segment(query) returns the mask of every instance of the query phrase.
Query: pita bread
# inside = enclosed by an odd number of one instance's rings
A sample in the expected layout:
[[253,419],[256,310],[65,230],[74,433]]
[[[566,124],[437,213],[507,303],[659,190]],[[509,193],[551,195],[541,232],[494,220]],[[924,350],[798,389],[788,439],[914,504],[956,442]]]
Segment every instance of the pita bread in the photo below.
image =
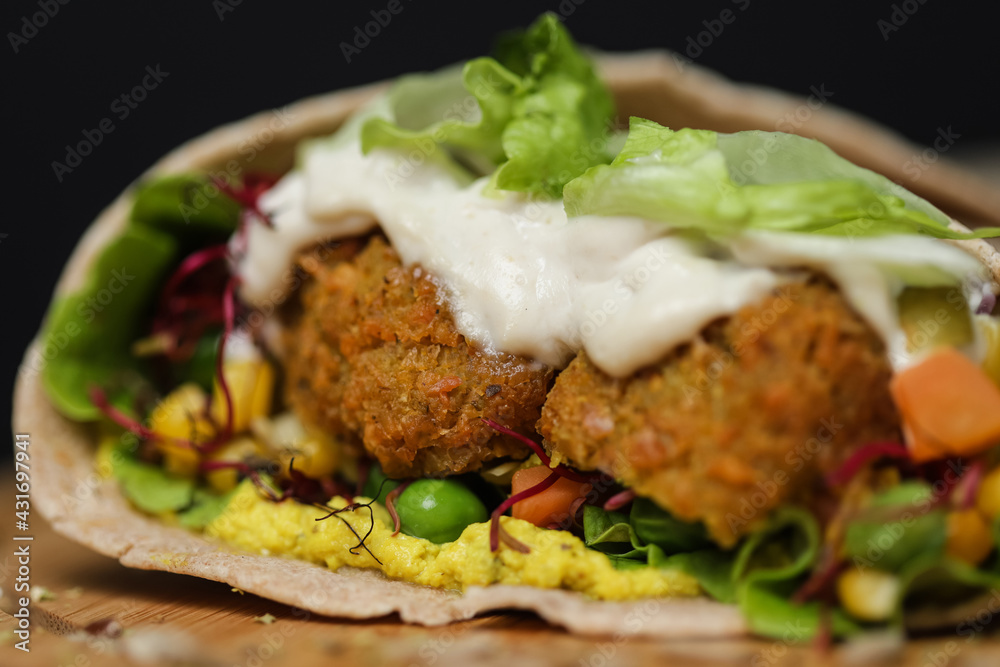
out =
[[[371,570],[342,569],[334,572],[306,563],[242,552],[161,523],[132,509],[113,482],[101,478],[93,469],[94,430],[61,417],[45,397],[39,377],[41,342],[36,339],[26,355],[15,389],[14,431],[31,434],[34,447],[33,501],[58,532],[129,567],[167,571],[206,578],[323,615],[354,618],[374,618],[395,613],[406,622],[435,626],[494,610],[523,608],[576,633],[639,635],[663,637],[721,637],[745,634],[748,628],[736,608],[705,599],[649,600],[630,603],[593,602],[570,592],[503,586],[468,590],[464,595],[392,581]],[[718,130],[773,129],[782,118],[796,119],[795,131],[821,139],[845,156],[903,183],[949,212],[969,220],[997,222],[1000,195],[960,170],[939,161],[916,183],[907,183],[900,167],[919,150],[887,131],[847,112],[774,91],[735,84],[670,54],[658,52],[599,56],[599,65],[617,97],[623,120],[629,114],[646,116],[671,127],[693,126]],[[385,87],[383,83],[303,100],[278,112],[263,113],[221,128],[181,146],[157,163],[144,177],[184,170],[218,170],[237,159],[241,169],[286,169],[291,167],[294,147],[303,138],[333,132],[353,110]],[[133,191],[129,189],[104,211],[82,238],[58,282],[57,293],[66,293],[80,284],[95,255],[125,224]],[[966,243],[990,268],[995,279],[1000,275],[1000,261],[988,243]],[[241,158],[237,147],[251,136],[268,145],[251,164]]]

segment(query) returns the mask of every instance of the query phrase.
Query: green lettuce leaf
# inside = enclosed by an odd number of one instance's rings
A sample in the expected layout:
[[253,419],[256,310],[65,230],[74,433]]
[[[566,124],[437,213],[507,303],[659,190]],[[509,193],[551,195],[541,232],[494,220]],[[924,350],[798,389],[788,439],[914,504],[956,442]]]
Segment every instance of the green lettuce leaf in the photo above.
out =
[[878,174],[850,163],[819,142],[790,134],[756,131],[721,134],[704,130],[683,129],[674,131],[648,120],[632,118],[625,146],[611,164],[595,166],[564,188],[565,206],[570,217],[590,214],[635,216],[662,221],[677,229],[696,229],[711,235],[727,236],[746,230],[806,232],[853,237],[867,237],[904,233],[923,234],[939,238],[977,238],[1000,235],[1000,228],[989,228],[966,234],[949,230],[947,217],[928,203]]
[[120,455],[115,457],[113,471],[125,496],[137,507],[145,512],[156,513],[181,510],[191,505],[195,490],[194,479],[170,475],[160,467],[137,461],[124,449],[119,449]]
[[359,129],[364,153],[376,148],[394,148],[415,161],[432,160],[464,166],[474,177],[493,173],[494,188],[559,197],[564,184],[594,165],[609,161],[609,128],[614,110],[610,94],[556,16],[546,13],[525,31],[502,38],[494,58],[478,58],[467,63],[459,73],[453,69],[438,74],[404,78],[389,94],[386,103],[372,112]]
[[164,176],[138,185],[131,212],[131,219],[134,224],[162,231],[186,244],[198,247],[225,240],[234,231],[238,221],[241,208],[239,204],[219,191],[202,176],[186,174]]
[[236,490],[221,494],[215,493],[202,488],[196,488],[193,493],[190,506],[179,513],[178,518],[181,525],[190,529],[202,529],[222,514]]
[[157,293],[172,267],[183,253],[200,246],[222,241],[237,227],[240,208],[213,189],[202,176],[169,176],[138,187],[129,221],[123,232],[102,249],[89,270],[81,287],[72,293],[56,298],[50,310],[41,337],[45,359],[41,380],[47,394],[61,413],[75,420],[88,421],[98,419],[101,414],[91,402],[89,391],[93,387],[104,389],[113,404],[127,409],[137,387],[145,384],[143,366],[129,351],[131,343],[143,333],[142,326],[152,309]]
[[176,256],[176,242],[167,234],[138,225],[131,225],[101,251],[80,289],[56,300],[51,308],[41,340],[47,348],[55,351],[42,370],[43,386],[56,408],[69,418],[82,421],[97,419],[101,414],[91,401],[88,391],[95,386],[104,389],[113,403],[120,406],[132,392],[131,388],[142,373],[137,361],[129,352],[129,346],[141,333],[141,321],[150,311],[156,292]]

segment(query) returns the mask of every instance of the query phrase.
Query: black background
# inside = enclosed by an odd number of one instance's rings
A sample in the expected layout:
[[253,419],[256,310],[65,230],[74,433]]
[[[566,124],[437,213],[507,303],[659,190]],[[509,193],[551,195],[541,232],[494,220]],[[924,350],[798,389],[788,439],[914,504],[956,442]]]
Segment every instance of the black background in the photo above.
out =
[[[122,190],[160,156],[187,139],[262,109],[281,106],[304,96],[443,65],[487,52],[496,31],[526,25],[543,10],[557,11],[580,42],[608,50],[667,48],[683,51],[727,8],[736,16],[693,60],[736,80],[761,83],[804,94],[821,84],[834,93],[833,102],[871,116],[921,144],[933,142],[939,128],[951,126],[964,146],[998,140],[1000,61],[995,21],[983,12],[991,3],[926,1],[845,3],[769,2],[762,0],[719,0],[633,4],[612,0],[554,0],[531,3],[468,2],[456,5],[418,0],[400,0],[403,9],[348,63],[341,50],[388,0],[367,3],[230,0],[179,2],[4,0],[1,18],[4,118],[2,211],[0,221],[3,351],[0,368],[0,419],[7,423],[11,389],[21,355],[40,324],[59,271],[86,225]],[[108,116],[116,126],[80,165],[57,181],[51,162],[65,160],[66,144],[76,144]],[[169,75],[122,121],[110,108],[115,99],[141,82],[148,65]],[[58,10],[33,32],[24,21],[42,24],[42,6]],[[27,38],[15,53],[11,33]],[[894,17],[900,29],[886,32]]]

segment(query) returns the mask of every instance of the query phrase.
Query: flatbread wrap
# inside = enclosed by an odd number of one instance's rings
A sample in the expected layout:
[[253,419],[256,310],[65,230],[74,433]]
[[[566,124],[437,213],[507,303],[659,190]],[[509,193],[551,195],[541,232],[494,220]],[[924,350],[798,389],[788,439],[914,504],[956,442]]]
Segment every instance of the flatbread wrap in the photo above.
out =
[[[575,632],[673,637],[780,635],[788,618],[804,619],[808,632],[850,636],[872,626],[901,627],[960,588],[965,601],[994,586],[1000,477],[995,468],[998,335],[991,308],[1000,266],[992,249],[932,205],[891,182],[910,150],[905,143],[840,110],[736,85],[663,54],[598,57],[599,78],[556,20],[547,17],[465,68],[315,98],[217,130],[172,152],[96,220],[66,267],[46,324],[24,360],[15,401],[15,430],[30,432],[37,445],[33,497],[58,531],[129,566],[200,576],[324,615],[366,619],[396,613],[406,622],[437,625],[498,609],[528,609]],[[961,173],[942,166],[937,179],[921,178],[922,195],[969,220],[988,220],[992,210]],[[825,140],[823,144],[774,130],[789,129]],[[836,153],[891,177],[853,166]]]

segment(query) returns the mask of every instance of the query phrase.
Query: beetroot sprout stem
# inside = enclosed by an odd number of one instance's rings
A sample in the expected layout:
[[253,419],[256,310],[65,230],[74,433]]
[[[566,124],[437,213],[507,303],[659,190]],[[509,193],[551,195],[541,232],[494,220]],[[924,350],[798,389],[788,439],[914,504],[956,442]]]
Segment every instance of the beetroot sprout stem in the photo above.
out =
[[126,415],[113,406],[108,399],[104,391],[100,387],[91,387],[89,392],[91,401],[102,413],[114,422],[140,438],[149,440],[157,438],[156,434],[151,431],[138,421]]
[[401,521],[395,506],[395,501],[401,494],[412,482],[412,480],[401,483],[397,488],[389,492],[386,496],[385,506],[393,520],[394,524],[394,531],[391,536],[395,537],[401,531]]
[[589,483],[593,481],[592,477],[599,477],[599,475],[591,476],[587,476],[579,474],[569,469],[565,466],[561,464],[551,468],[551,459],[541,446],[526,436],[501,425],[493,420],[483,417],[482,421],[496,431],[514,438],[525,444],[534,451],[541,461],[555,473],[561,477],[565,477],[573,481],[583,483]]
[[500,523],[500,517],[517,502],[541,493],[553,485],[561,476],[553,470],[544,480],[533,486],[509,497],[494,510],[491,515],[490,538],[490,547],[492,552],[496,552],[499,548],[499,543],[502,539],[505,544],[523,553],[528,553],[528,548],[504,531]]

